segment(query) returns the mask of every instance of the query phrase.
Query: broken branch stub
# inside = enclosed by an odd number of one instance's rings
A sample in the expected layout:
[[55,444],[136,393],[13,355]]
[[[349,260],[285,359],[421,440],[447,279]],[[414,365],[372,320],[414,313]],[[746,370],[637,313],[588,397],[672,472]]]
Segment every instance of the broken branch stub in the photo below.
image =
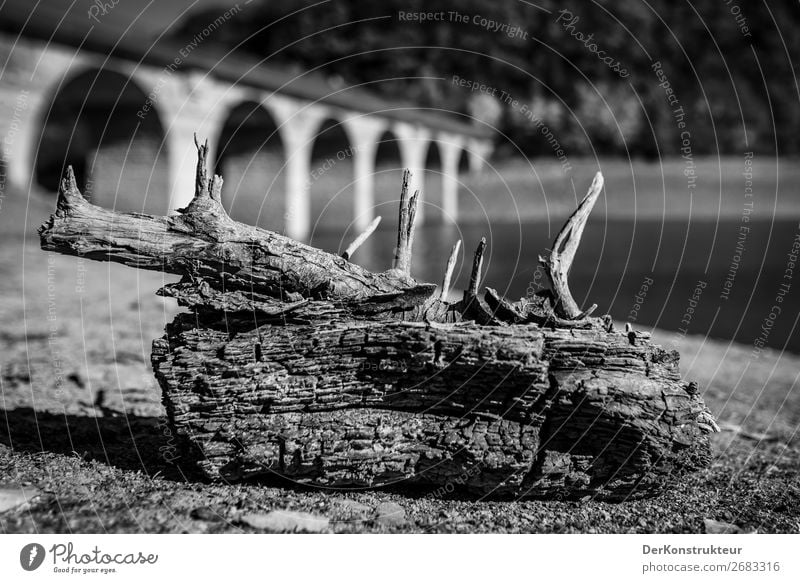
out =
[[381,217],[377,215],[370,223],[361,234],[359,234],[356,238],[346,249],[342,254],[342,258],[349,260],[353,254],[369,237],[377,228],[381,221]]
[[482,272],[483,262],[483,256],[486,246],[486,239],[484,236],[479,243],[474,254],[473,263],[470,279],[467,290],[465,292],[465,297],[477,297]]
[[588,316],[597,306],[592,307],[584,313],[580,310],[571,293],[568,282],[568,276],[588,218],[594,205],[602,191],[604,180],[601,173],[597,172],[587,194],[556,237],[550,256],[546,259],[540,257],[540,262],[544,267],[555,298],[555,309],[558,315],[567,319],[573,320]]
[[461,240],[458,240],[451,250],[446,267],[445,273],[440,294],[440,298],[442,301],[446,301],[450,290],[453,272],[454,271],[458,255],[461,245]]
[[417,191],[409,197],[408,192],[408,187],[411,176],[410,170],[405,170],[403,174],[400,202],[398,228],[398,236],[393,269],[404,277],[411,277],[411,270],[412,254],[416,216],[419,192]]
[[[304,483],[331,486],[380,486],[404,480],[437,486],[458,483],[470,493],[537,497],[580,496],[614,499],[658,493],[682,473],[704,466],[710,459],[708,434],[716,427],[695,386],[681,383],[677,355],[654,345],[644,331],[632,343],[625,332],[613,332],[606,319],[587,317],[572,304],[566,279],[584,223],[603,183],[600,176],[557,240],[551,260],[554,293],[512,303],[489,288],[482,299],[478,293],[486,242],[483,238],[474,255],[470,282],[461,301],[447,302],[461,241],[451,251],[440,294],[434,285],[415,281],[410,274],[417,195],[408,196],[408,172],[404,175],[393,269],[375,274],[342,258],[271,232],[235,222],[222,209],[218,177],[207,178],[205,146],[198,145],[197,187],[193,201],[177,215],[166,217],[119,213],[92,205],[79,192],[71,170],[62,182],[56,212],[40,230],[42,249],[183,275],[182,280],[159,291],[190,309],[167,326],[165,336],[153,342],[152,362],[172,427],[209,479],[235,479],[277,474]],[[345,251],[348,258],[369,233],[369,228]]]

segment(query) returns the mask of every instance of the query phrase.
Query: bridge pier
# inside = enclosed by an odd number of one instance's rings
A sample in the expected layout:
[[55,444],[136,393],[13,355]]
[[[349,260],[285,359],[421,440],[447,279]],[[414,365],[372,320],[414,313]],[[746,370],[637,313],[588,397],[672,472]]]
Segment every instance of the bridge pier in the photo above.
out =
[[[51,105],[59,90],[76,71],[85,67],[89,60],[83,55],[66,53],[50,45],[43,47],[24,39],[16,39],[4,69],[0,93],[0,106],[4,114],[0,117],[0,150],[3,154],[8,183],[23,192],[27,192],[35,182],[36,159],[43,131],[43,123],[46,119]],[[36,63],[35,68],[31,70],[23,67],[24,63]],[[52,184],[52,189],[58,188],[58,184]]]
[[442,215],[457,222],[458,214],[459,167],[460,158],[463,146],[463,141],[461,137],[454,134],[440,133],[437,140],[440,151],[442,171]]
[[8,116],[4,116],[2,129],[0,129],[0,150],[2,150],[6,167],[8,183],[22,192],[27,192],[32,184],[35,171],[35,159],[37,144],[41,134],[38,122],[39,117],[49,105],[44,91],[34,90],[9,91],[4,89],[0,94],[0,101],[3,111],[10,112]]
[[411,178],[409,184],[409,193],[419,190],[420,194],[417,210],[417,224],[424,224],[425,208],[424,175],[426,156],[430,141],[430,132],[427,128],[415,126],[408,123],[398,122],[393,126],[393,131],[398,138],[403,167],[411,170]]
[[470,172],[474,176],[480,174],[493,149],[493,143],[489,140],[470,139],[467,143],[467,148]]
[[273,94],[264,100],[264,104],[275,117],[286,153],[286,235],[299,240],[308,239],[311,223],[309,192],[310,186],[310,165],[314,140],[320,125],[328,115],[328,109],[318,105],[308,104]]
[[[208,77],[197,73],[188,74],[188,84],[186,77],[167,75],[162,71],[148,69],[140,74],[149,88],[159,87],[157,98],[151,106],[157,110],[163,125],[165,145],[169,162],[169,210],[175,210],[187,206],[194,195],[195,175],[197,156],[194,140],[196,134],[198,140],[208,140],[209,148],[208,160],[215,161],[217,144],[229,105],[243,100],[243,92],[237,88],[219,83]],[[140,111],[140,115],[152,115],[153,112]]]
[[362,231],[367,227],[374,217],[375,182],[375,166],[379,139],[387,127],[387,123],[379,118],[361,115],[357,116],[353,115],[344,119],[343,124],[350,139],[354,164],[354,225],[357,231]]

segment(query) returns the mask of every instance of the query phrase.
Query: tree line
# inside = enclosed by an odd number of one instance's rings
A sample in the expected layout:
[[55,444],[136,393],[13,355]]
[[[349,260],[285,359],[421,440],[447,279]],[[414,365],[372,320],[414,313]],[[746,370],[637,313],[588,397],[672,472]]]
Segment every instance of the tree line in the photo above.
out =
[[[796,71],[800,65],[800,2],[721,0],[554,1],[422,0],[345,1],[284,0],[264,3],[242,10],[237,25],[220,28],[217,41],[254,54],[270,63],[318,71],[333,86],[360,85],[391,100],[402,99],[496,126],[501,150],[533,154],[551,151],[542,126],[572,153],[618,154],[646,157],[680,155],[683,140],[690,135],[693,154],[731,154],[749,151],[786,155],[800,153],[800,90]],[[207,16],[198,15],[183,28],[187,33]],[[454,78],[477,84],[478,89],[455,82]]]

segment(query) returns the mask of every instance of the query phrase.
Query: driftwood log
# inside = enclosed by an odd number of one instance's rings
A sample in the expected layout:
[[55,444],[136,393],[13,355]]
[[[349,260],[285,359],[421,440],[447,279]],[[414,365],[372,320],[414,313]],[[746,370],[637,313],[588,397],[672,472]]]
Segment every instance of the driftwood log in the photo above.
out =
[[651,344],[648,333],[614,330],[610,317],[595,318],[578,307],[568,288],[568,275],[586,220],[604,185],[599,172],[582,202],[557,237],[549,257],[540,259],[552,289],[512,303],[489,288],[479,294],[485,240],[478,245],[468,288],[460,301],[448,302],[451,278],[461,243],[455,244],[441,286],[417,282],[410,276],[417,194],[408,195],[408,172],[401,189],[397,247],[392,268],[377,274],[349,260],[376,225],[376,221],[339,257],[278,234],[236,222],[225,213],[220,198],[222,178],[206,175],[206,146],[198,145],[197,185],[194,200],[177,215],[164,217],[119,213],[89,204],[78,190],[71,169],[61,185],[56,212],[40,230],[42,249],[182,275],[181,281],[158,290],[188,309],[167,326],[165,337],[154,341],[152,361],[173,430],[189,443],[200,467],[210,478],[231,480],[274,474],[303,483],[334,487],[373,487],[405,481],[486,495],[615,499],[659,493],[684,472],[696,470],[710,462],[708,434],[717,429],[694,384],[680,382],[678,353]]

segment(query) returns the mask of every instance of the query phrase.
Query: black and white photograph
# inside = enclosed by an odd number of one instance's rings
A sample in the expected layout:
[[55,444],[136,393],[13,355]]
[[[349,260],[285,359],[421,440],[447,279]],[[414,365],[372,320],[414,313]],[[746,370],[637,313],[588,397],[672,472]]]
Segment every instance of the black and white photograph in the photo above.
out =
[[[451,545],[446,564],[419,571],[424,580],[488,577],[545,577],[510,549],[528,549],[569,580],[570,568],[607,579],[785,580],[800,575],[792,553],[800,525],[800,3],[792,0],[0,0],[0,533],[2,578],[108,576],[119,581],[171,575],[201,581],[230,561],[275,561],[276,545],[323,577],[311,555],[358,546],[385,554],[369,579],[415,578],[410,554]],[[542,537],[425,537],[421,535],[538,535]],[[322,534],[366,534],[356,538],[287,535]],[[362,562],[343,580],[360,581]],[[223,534],[284,536],[233,538]]]

